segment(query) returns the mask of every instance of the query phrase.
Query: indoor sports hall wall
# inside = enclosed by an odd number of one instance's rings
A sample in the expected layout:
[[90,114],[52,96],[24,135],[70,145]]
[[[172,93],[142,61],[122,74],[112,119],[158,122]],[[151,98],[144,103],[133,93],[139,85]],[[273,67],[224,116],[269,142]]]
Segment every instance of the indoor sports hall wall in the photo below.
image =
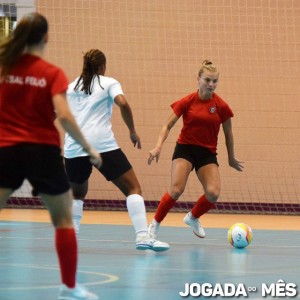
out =
[[[139,178],[146,201],[158,201],[169,185],[172,152],[181,124],[180,119],[166,141],[158,164],[147,165],[148,151],[154,147],[160,128],[171,112],[170,103],[197,89],[196,73],[204,59],[211,59],[220,69],[220,80],[217,93],[227,101],[234,111],[233,125],[236,157],[245,162],[245,169],[242,174],[228,167],[222,129],[220,133],[218,153],[222,183],[221,197],[217,206],[221,209],[230,209],[300,212],[300,4],[298,0],[103,0],[36,0],[36,9],[48,18],[50,25],[50,38],[46,58],[64,69],[71,81],[80,73],[83,52],[91,48],[100,48],[107,56],[107,75],[120,81],[126,96],[133,109],[137,131],[142,141],[142,150],[134,149],[130,142],[129,135],[118,110],[114,109],[113,128],[120,145],[130,160]],[[92,174],[88,199],[95,200],[123,200],[123,196],[112,184],[108,183],[97,173]],[[193,172],[185,191],[180,200],[185,203],[196,200],[203,192]]]

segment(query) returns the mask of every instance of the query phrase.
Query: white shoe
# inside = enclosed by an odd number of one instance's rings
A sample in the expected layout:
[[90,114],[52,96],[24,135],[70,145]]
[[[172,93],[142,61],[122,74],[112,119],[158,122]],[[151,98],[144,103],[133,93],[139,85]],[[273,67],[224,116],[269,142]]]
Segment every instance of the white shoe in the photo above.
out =
[[65,285],[63,284],[60,288],[59,296],[58,299],[61,300],[95,300],[99,299],[97,295],[88,291],[87,288],[81,285],[76,283],[76,286],[73,288],[69,288]]
[[151,236],[151,237],[155,239],[157,238],[158,230],[159,232],[160,223],[158,223],[154,218],[151,223],[150,223],[148,228],[148,232]]
[[153,238],[148,234],[141,234],[137,236],[136,241],[136,249],[139,250],[152,250],[158,252],[162,252],[168,250],[170,247],[168,243],[161,242]]
[[204,238],[205,236],[205,232],[202,226],[201,225],[200,221],[192,216],[191,212],[190,212],[183,218],[184,223],[191,227],[195,235],[199,237],[200,238]]

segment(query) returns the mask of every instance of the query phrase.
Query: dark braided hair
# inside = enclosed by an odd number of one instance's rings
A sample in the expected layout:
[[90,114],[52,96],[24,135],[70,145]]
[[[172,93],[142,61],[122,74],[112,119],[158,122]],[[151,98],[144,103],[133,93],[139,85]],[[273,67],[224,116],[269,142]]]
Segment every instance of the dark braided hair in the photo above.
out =
[[104,53],[97,49],[92,49],[90,50],[84,54],[83,61],[83,67],[82,72],[75,86],[74,90],[78,90],[80,87],[80,91],[84,91],[85,94],[89,94],[89,96],[92,92],[92,83],[94,76],[97,76],[98,81],[101,88],[104,89],[101,85],[100,83],[99,70],[100,68],[104,68],[106,64],[106,58],[104,54]]
[[39,44],[43,39],[45,35],[48,31],[48,23],[45,17],[38,13],[34,12],[35,13],[30,13],[24,16],[18,23],[12,34],[8,37],[7,41],[0,45],[0,60],[1,72],[0,76],[5,77],[9,72],[15,63],[22,54],[26,46],[30,46]]

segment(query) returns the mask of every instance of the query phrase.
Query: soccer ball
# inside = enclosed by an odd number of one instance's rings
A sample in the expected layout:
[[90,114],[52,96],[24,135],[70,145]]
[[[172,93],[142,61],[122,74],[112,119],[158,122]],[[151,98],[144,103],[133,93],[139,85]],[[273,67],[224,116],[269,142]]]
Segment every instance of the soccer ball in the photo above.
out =
[[252,241],[253,234],[251,228],[247,225],[243,223],[236,223],[231,226],[228,231],[228,240],[231,245],[236,248],[244,248],[248,246]]

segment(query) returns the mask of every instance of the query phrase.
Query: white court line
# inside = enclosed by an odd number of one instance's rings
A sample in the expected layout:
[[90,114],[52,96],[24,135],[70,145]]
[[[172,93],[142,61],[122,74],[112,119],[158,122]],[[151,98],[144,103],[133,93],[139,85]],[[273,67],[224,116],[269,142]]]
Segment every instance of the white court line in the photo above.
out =
[[[115,281],[119,280],[119,277],[114,275],[96,272],[78,270],[77,273],[81,273],[86,274],[107,277],[107,279],[99,281],[95,281],[91,282],[83,283],[84,285],[89,286],[102,284],[115,282]],[[61,286],[59,285],[42,285],[44,286],[18,287],[7,287],[1,288],[0,286],[0,291],[3,290],[37,290],[41,289],[58,288]],[[0,264],[0,266],[4,266],[22,268],[40,269],[53,270],[59,271],[59,267],[45,266],[30,265],[20,264]]]
[[[259,248],[263,247],[263,248],[267,247],[280,248],[300,248],[300,245],[291,245],[289,246],[285,245],[263,244],[256,244],[252,243],[247,249],[246,247],[247,250],[253,248],[251,249]],[[133,240],[122,240],[116,239],[118,240],[110,239],[105,240],[103,239],[85,239],[79,238],[78,241],[95,242],[100,242],[121,243],[132,243],[135,241]],[[5,239],[16,239],[21,240],[19,239],[28,240],[51,240],[54,238],[34,237],[16,237],[18,236],[10,237],[0,236],[0,238]],[[231,246],[227,243],[207,243],[206,241],[217,241],[220,239],[205,238],[205,242],[205,243],[202,244],[203,246],[207,245],[220,246]],[[192,242],[182,242],[170,241],[169,239],[168,243],[172,245],[201,245],[201,240],[200,239],[199,242],[190,243]],[[231,247],[233,251],[235,248]]]

